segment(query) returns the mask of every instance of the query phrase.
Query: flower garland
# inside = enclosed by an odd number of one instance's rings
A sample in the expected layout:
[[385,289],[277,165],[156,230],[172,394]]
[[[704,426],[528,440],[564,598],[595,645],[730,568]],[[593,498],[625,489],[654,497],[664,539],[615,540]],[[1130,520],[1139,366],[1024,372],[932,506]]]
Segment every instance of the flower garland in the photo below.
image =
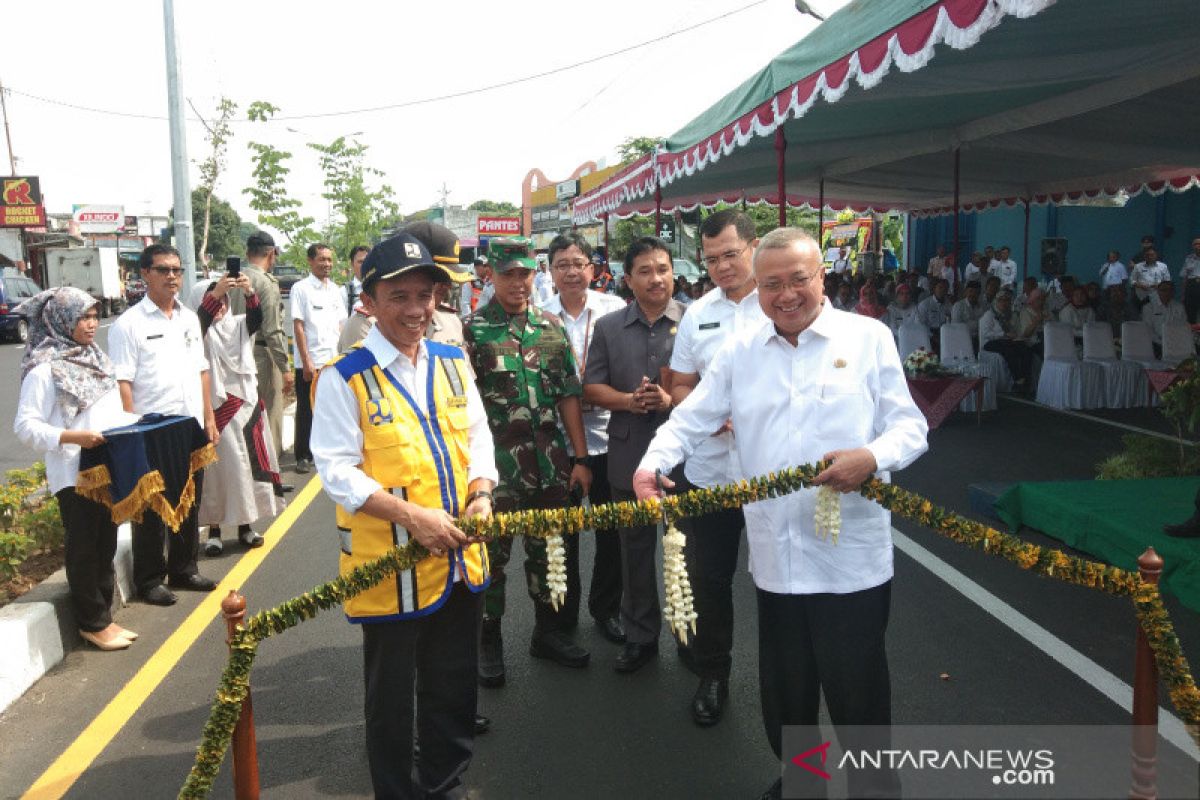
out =
[[822,485],[818,491],[814,517],[815,531],[817,538],[823,540],[830,539],[833,545],[837,546],[841,523],[841,494],[827,485]]
[[687,645],[689,629],[693,636],[697,630],[697,615],[693,608],[693,596],[684,556],[686,536],[672,523],[667,528],[663,536],[663,567],[665,603],[664,615],[673,632],[683,645]]
[[[1143,581],[1137,573],[1035,545],[939,507],[919,495],[873,477],[859,488],[859,493],[901,517],[922,524],[955,541],[1006,559],[1025,569],[1066,582],[1132,598],[1140,626],[1145,633],[1172,702],[1200,746],[1200,694],[1157,585]],[[284,631],[372,587],[398,571],[409,569],[429,553],[414,541],[283,604],[255,614],[234,634],[231,650],[193,766],[179,794],[181,798],[207,797],[227,750],[246,695],[258,641]],[[545,538],[587,530],[657,524],[665,508],[669,520],[695,516],[780,496],[811,486],[824,463],[793,468],[729,485],[692,491],[659,499],[540,511],[522,511],[459,519],[459,528],[470,535],[493,537],[524,535]]]
[[561,534],[554,532],[546,538],[547,560],[547,582],[550,593],[550,600],[554,610],[558,611],[560,607],[565,601],[568,589],[567,579],[565,546]]

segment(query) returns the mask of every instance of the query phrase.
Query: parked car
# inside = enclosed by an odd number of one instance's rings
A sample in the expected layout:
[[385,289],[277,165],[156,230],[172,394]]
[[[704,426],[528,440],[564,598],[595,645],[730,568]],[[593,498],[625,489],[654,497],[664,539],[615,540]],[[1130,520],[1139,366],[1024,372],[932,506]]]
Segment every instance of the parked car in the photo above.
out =
[[14,312],[15,307],[25,300],[38,294],[41,290],[35,283],[12,268],[5,268],[0,274],[0,336],[15,342],[24,343],[28,340],[28,322],[24,317]]
[[290,295],[290,290],[293,285],[307,276],[307,272],[296,267],[278,262],[272,269],[272,274],[278,279],[281,295],[286,297]]
[[689,283],[693,283],[701,277],[704,273],[698,265],[688,259],[682,258],[673,258],[673,269],[675,277],[683,277],[687,279]]
[[125,294],[127,305],[130,307],[139,302],[144,298],[146,290],[146,286],[144,282],[140,277],[131,276],[126,279],[125,286]]

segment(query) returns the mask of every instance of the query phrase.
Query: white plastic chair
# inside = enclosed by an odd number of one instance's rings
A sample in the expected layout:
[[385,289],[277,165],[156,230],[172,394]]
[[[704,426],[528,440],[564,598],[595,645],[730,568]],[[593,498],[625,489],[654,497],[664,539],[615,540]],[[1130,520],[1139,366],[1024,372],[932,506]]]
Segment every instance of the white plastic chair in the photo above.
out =
[[1122,322],[1121,334],[1122,348],[1121,360],[1134,362],[1148,369],[1169,369],[1168,365],[1154,357],[1150,327],[1145,322],[1137,321]]
[[1076,354],[1072,326],[1063,323],[1049,322],[1044,327],[1044,360],[1038,382],[1036,396],[1037,402],[1056,408],[1083,409],[1100,408],[1105,406],[1104,371],[1095,363],[1081,362]]
[[[976,357],[968,327],[965,323],[944,323],[940,329],[940,360],[943,365],[967,375],[987,378],[984,385],[982,410],[991,411],[997,409],[997,393],[998,375],[990,374]],[[966,412],[975,412],[975,396],[972,392],[960,403],[959,410]]]
[[1148,391],[1145,373],[1141,366],[1133,362],[1118,360],[1112,337],[1111,325],[1104,322],[1091,322],[1084,325],[1083,334],[1084,362],[1100,367],[1103,373],[1105,408],[1127,408],[1146,405]]
[[898,332],[898,342],[899,354],[902,361],[910,354],[919,349],[925,349],[928,353],[932,351],[929,329],[918,323],[905,323],[900,326]]
[[1162,360],[1173,368],[1185,359],[1196,356],[1194,336],[1190,326],[1185,322],[1172,322],[1163,326]]

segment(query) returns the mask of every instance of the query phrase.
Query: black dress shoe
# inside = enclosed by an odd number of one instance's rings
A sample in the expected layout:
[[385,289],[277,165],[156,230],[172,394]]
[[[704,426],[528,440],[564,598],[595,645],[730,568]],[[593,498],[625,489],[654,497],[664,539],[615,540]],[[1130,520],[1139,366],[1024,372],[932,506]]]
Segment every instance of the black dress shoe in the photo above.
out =
[[279,484],[280,492],[285,493],[293,493],[296,487],[292,484],[286,483]]
[[551,660],[566,667],[581,668],[587,666],[590,659],[590,653],[574,642],[562,631],[554,630],[540,631],[535,628],[529,651],[531,656]]
[[782,779],[780,778],[768,789],[759,796],[757,800],[780,800],[782,797]]
[[175,604],[177,600],[176,595],[161,583],[147,590],[142,592],[142,599],[149,604],[163,606],[169,606]]
[[216,588],[217,583],[209,579],[198,574],[169,577],[168,584],[171,588],[192,591],[211,591]]
[[596,624],[603,637],[609,641],[618,644],[624,644],[626,640],[625,632],[618,616],[614,616],[603,619],[597,619]]
[[492,724],[491,718],[477,713],[474,720],[474,733],[477,735],[483,734],[489,731]]
[[614,668],[617,672],[626,673],[635,672],[647,663],[657,657],[658,649],[657,643],[634,643],[626,642],[615,660]]
[[728,695],[728,681],[711,678],[702,678],[694,695],[691,707],[693,719],[698,726],[705,727],[712,726],[718,722],[722,715],[724,703]]
[[308,459],[298,459],[293,470],[297,474],[306,474],[310,472],[313,466],[312,461]]

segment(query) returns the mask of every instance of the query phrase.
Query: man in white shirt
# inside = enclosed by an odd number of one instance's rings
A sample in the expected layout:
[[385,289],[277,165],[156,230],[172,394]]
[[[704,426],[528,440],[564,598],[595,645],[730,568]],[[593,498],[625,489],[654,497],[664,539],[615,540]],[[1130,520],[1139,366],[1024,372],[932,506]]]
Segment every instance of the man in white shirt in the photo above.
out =
[[[576,370],[581,382],[586,368],[588,351],[597,320],[611,312],[624,310],[626,304],[615,296],[592,290],[589,286],[594,276],[591,244],[579,233],[569,232],[551,240],[548,252],[551,273],[557,292],[542,309],[562,321],[575,356]],[[588,598],[588,609],[602,635],[615,644],[625,643],[625,635],[620,619],[620,605],[622,590],[620,539],[616,528],[595,531],[595,556]],[[609,410],[585,403],[583,407],[583,423],[588,452],[582,455],[587,457],[593,478],[588,494],[589,502],[595,505],[611,502],[612,496],[607,467]],[[572,457],[577,456],[567,437],[567,449]]]
[[1171,280],[1170,270],[1166,264],[1158,260],[1158,254],[1154,246],[1149,246],[1143,252],[1143,261],[1134,265],[1131,278],[1137,300],[1143,306],[1153,301],[1156,296],[1156,288],[1160,282]]
[[988,308],[979,299],[980,287],[978,282],[973,281],[966,284],[964,297],[955,303],[951,310],[951,321],[955,323],[962,323],[967,325],[972,334],[972,338],[978,340],[979,321]]
[[984,254],[976,251],[972,255],[963,271],[962,282],[964,286],[972,282],[977,282],[982,286],[984,276],[987,271],[988,262]]
[[917,307],[917,316],[921,324],[930,330],[931,342],[939,342],[941,325],[951,321],[952,307],[948,299],[948,282],[944,279],[934,279],[932,294],[920,301]]
[[851,272],[851,259],[846,246],[839,247],[838,256],[832,263],[831,271],[838,276],[847,277],[847,273]]
[[[466,370],[462,349],[423,338],[433,316],[435,283],[451,280],[417,238],[402,233],[375,246],[363,266],[364,302],[376,322],[359,347],[320,373],[317,385],[312,448],[325,493],[337,504],[341,548],[339,570],[343,576],[393,546],[417,542],[429,552],[411,568],[394,573],[374,588],[346,601],[347,620],[362,625],[367,753],[375,797],[463,797],[462,776],[471,762],[477,700],[476,665],[482,593],[490,579],[484,548],[456,526],[455,516],[490,515],[497,474],[491,436],[481,398]],[[421,739],[420,764],[414,767],[414,728]]]
[[1168,280],[1159,283],[1156,287],[1156,297],[1142,308],[1142,320],[1150,327],[1153,345],[1157,356],[1161,356],[1161,347],[1163,340],[1163,327],[1169,323],[1187,323],[1187,318],[1185,308],[1180,302],[1174,299],[1174,285],[1172,281]]
[[927,274],[932,278],[940,278],[946,262],[946,248],[942,245],[938,245],[936,249],[936,255],[929,259],[927,266]]
[[999,276],[1002,288],[1015,289],[1018,271],[1016,262],[1010,258],[1010,250],[1009,246],[1002,246],[998,253],[998,257],[989,264],[988,271],[989,275]]
[[1193,251],[1186,256],[1181,270],[1179,279],[1183,284],[1183,299],[1189,324],[1195,324],[1200,313],[1200,237],[1196,237],[1191,244]]
[[[146,248],[140,256],[140,270],[147,287],[145,298],[122,314],[109,330],[108,346],[124,410],[141,416],[150,413],[192,416],[203,426],[214,445],[219,437],[210,398],[208,367],[198,317],[176,299],[183,275],[178,249],[159,243]],[[145,601],[155,605],[172,605],[177,599],[164,582],[172,588],[211,592],[216,583],[198,573],[199,532],[197,518],[203,487],[203,471],[194,474],[195,498],[191,509],[177,533],[169,534],[158,514],[150,513],[132,527],[134,585]]]
[[1119,251],[1112,250],[1107,253],[1106,260],[1099,268],[1099,276],[1102,289],[1106,294],[1109,287],[1117,285],[1123,286],[1129,277],[1126,266],[1121,262]]
[[[765,323],[753,276],[752,259],[758,241],[754,221],[743,212],[727,208],[705,218],[699,229],[705,267],[717,287],[696,301],[680,321],[671,358],[671,391],[673,403],[681,403],[698,385],[719,348],[745,329]],[[697,614],[707,620],[687,649],[687,661],[700,680],[691,704],[692,720],[702,727],[715,725],[722,716],[731,669],[734,622],[732,584],[737,565],[740,540],[745,521],[741,509],[726,509],[689,520],[686,560]],[[741,477],[734,445],[734,433],[727,420],[723,420],[686,460],[681,490],[721,486]]]
[[344,292],[329,278],[333,264],[333,251],[328,244],[316,243],[308,246],[307,253],[310,274],[291,288],[290,301],[294,332],[293,358],[295,369],[296,400],[294,453],[296,458],[295,471],[299,474],[309,473],[313,464],[309,443],[312,425],[312,411],[310,401],[310,388],[316,372],[338,354],[339,336],[348,316],[344,301]]
[[353,314],[356,305],[359,305],[359,297],[362,291],[361,276],[362,264],[369,252],[370,248],[364,245],[358,245],[351,249],[348,259],[350,266],[350,276],[344,288],[348,314]]
[[[832,462],[815,481],[841,493],[841,543],[818,538],[814,527],[816,488],[744,506],[752,572],[757,589],[761,700],[766,732],[776,756],[782,758],[782,727],[802,724],[816,730],[822,692],[835,726],[873,726],[873,734],[845,746],[889,747],[891,707],[885,640],[893,565],[890,513],[853,492],[874,473],[887,480],[891,470],[904,468],[926,450],[927,423],[911,399],[898,353],[887,328],[874,320],[832,309],[822,296],[820,255],[814,240],[800,229],[782,228],[762,237],[753,261],[761,306],[770,321],[749,329],[718,351],[699,385],[656,434],[633,477],[638,498],[656,495],[655,470],[666,471],[688,456],[727,420],[732,419],[742,473],[752,476],[822,460]],[[894,796],[900,790],[894,771],[882,770],[869,776],[850,775],[849,796]]]
[[553,297],[555,289],[553,280],[549,272],[548,263],[539,261],[537,270],[534,277],[534,296],[531,302],[539,307],[544,307],[549,300]]

